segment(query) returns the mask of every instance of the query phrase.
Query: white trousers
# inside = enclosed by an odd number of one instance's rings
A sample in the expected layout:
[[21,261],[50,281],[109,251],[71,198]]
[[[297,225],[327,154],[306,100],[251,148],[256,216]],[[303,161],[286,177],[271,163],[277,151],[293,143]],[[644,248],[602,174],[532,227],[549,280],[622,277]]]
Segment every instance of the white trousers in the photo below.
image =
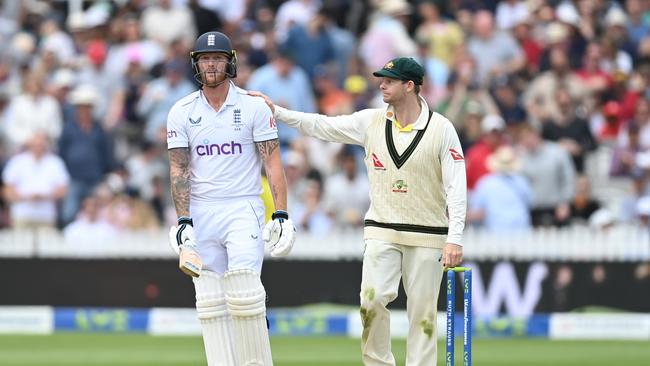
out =
[[264,225],[265,208],[261,199],[234,199],[209,205],[192,205],[190,209],[194,224],[194,229],[197,240],[197,250],[203,262],[203,268],[222,276],[229,270],[240,269],[249,269],[260,274],[264,255],[264,246],[261,232]]
[[441,259],[442,250],[396,244],[375,240],[366,240],[363,262],[363,269],[360,298],[361,302],[361,316],[363,325],[362,344],[362,354],[364,365],[370,366],[381,365],[396,365],[391,351],[390,334],[390,312],[385,306],[397,297],[401,277],[407,297],[407,311],[409,323],[409,331],[407,341],[407,366],[436,365],[437,349],[437,331],[436,327],[437,303],[443,271]]

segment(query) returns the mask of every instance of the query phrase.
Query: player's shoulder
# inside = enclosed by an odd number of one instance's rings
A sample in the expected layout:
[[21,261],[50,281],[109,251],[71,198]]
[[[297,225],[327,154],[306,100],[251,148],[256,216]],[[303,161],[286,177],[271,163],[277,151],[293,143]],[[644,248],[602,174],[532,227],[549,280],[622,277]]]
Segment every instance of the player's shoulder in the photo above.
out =
[[373,120],[382,117],[387,114],[386,113],[386,108],[366,108],[355,112],[356,115],[362,118],[368,119],[372,119]]
[[453,128],[453,124],[452,123],[447,117],[442,114],[435,111],[432,111],[431,123],[432,122],[433,122],[446,128],[450,128],[449,127]]
[[367,128],[378,123],[380,124],[384,122],[385,120],[386,111],[385,108],[367,108],[354,112],[352,115],[358,126],[362,126],[367,129]]
[[191,105],[199,99],[200,95],[200,91],[198,90],[193,92],[178,100],[172,107],[170,111],[170,114],[174,112],[175,112],[186,109],[191,107]]
[[431,117],[428,125],[429,125],[428,129],[432,131],[440,131],[440,133],[435,133],[436,136],[440,136],[443,140],[447,141],[451,141],[457,138],[457,133],[455,127],[451,121],[447,117],[442,114],[435,111],[429,107],[431,113]]
[[240,102],[251,109],[258,110],[271,110],[266,104],[263,98],[249,95],[247,90],[237,86],[233,86],[238,95]]

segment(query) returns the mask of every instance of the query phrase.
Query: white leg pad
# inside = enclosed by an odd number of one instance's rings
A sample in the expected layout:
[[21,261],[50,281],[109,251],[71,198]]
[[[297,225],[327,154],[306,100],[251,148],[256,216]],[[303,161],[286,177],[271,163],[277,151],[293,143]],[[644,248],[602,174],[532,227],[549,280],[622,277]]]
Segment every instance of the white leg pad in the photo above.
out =
[[211,271],[203,270],[201,276],[193,279],[196,293],[196,306],[199,320],[201,324],[205,350],[208,366],[237,366],[235,359],[233,324],[232,318],[228,312],[223,286],[224,278]]
[[266,320],[266,310],[265,306],[266,294],[258,273],[247,269],[227,271],[225,275],[226,300],[229,312],[233,318],[235,337],[235,346],[237,350],[237,361],[239,366],[273,366],[269,337]]

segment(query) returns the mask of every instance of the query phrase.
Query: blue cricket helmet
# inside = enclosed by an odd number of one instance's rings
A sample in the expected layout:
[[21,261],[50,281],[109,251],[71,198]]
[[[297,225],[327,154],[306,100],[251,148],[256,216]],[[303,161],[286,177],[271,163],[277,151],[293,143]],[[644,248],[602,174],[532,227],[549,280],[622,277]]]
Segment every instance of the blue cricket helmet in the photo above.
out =
[[236,51],[233,50],[231,41],[228,36],[220,32],[214,31],[203,33],[196,41],[194,48],[190,53],[193,68],[195,72],[195,77],[201,83],[197,62],[200,55],[206,53],[221,53],[225,54],[229,57],[229,61],[226,67],[225,73],[230,78],[236,78],[237,74],[236,61]]

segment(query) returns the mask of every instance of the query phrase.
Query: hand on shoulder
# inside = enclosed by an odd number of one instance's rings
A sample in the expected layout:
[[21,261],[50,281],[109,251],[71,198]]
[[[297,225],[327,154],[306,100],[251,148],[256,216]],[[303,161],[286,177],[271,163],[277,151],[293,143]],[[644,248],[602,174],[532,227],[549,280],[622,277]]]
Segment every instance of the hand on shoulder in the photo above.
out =
[[270,109],[271,109],[272,113],[275,113],[275,108],[274,104],[270,98],[266,95],[258,91],[248,91],[248,95],[250,95],[256,97],[261,97]]

